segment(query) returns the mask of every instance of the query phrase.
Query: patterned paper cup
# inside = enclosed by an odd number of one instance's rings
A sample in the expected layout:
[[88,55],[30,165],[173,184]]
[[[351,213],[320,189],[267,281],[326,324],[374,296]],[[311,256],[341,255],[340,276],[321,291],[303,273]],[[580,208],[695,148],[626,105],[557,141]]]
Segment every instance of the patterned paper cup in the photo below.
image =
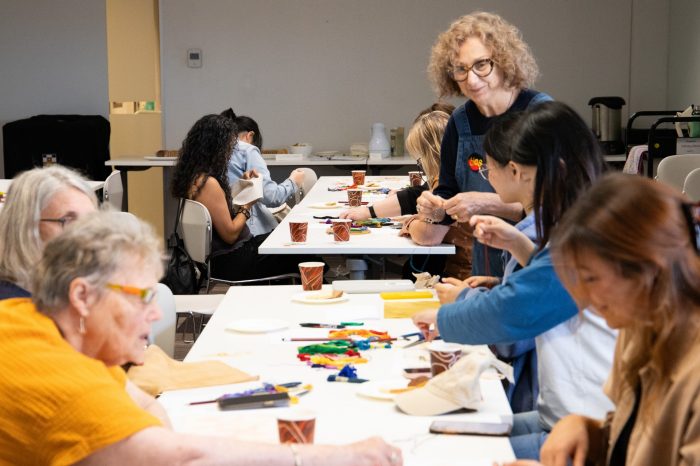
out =
[[409,179],[409,184],[412,186],[420,186],[424,183],[423,182],[420,171],[410,171],[409,173],[408,171]]
[[323,272],[325,264],[322,262],[306,262],[298,264],[300,272],[303,290],[308,291],[321,290],[323,279]]
[[353,170],[352,172],[353,184],[358,185],[364,185],[365,183],[365,179],[366,171],[364,170]]
[[334,237],[334,241],[339,242],[345,242],[349,241],[350,233],[351,219],[333,219],[332,222],[332,228]]
[[304,410],[296,410],[292,409],[279,414],[277,418],[280,443],[284,444],[291,443],[312,444],[314,440],[316,415],[313,412]]
[[351,207],[357,207],[361,205],[362,199],[362,190],[348,189],[347,191],[348,201],[348,205]]
[[290,231],[291,241],[297,243],[303,243],[307,241],[307,236],[308,222],[304,221],[290,221],[289,224]]
[[457,344],[441,342],[435,342],[429,346],[431,365],[431,373],[433,377],[447,370],[455,364],[460,358],[462,354],[461,346]]

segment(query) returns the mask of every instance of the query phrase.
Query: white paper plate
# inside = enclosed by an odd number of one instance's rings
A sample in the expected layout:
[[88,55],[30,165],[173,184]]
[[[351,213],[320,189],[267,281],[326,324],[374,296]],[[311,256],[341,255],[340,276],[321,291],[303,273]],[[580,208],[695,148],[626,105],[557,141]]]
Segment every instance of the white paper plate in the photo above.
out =
[[313,204],[309,207],[319,209],[338,209],[346,207],[346,206],[337,202],[335,202],[331,205],[326,204],[328,203],[317,203]]
[[337,298],[325,299],[311,299],[310,297],[316,294],[326,293],[326,291],[311,291],[297,294],[291,297],[292,301],[300,303],[309,304],[328,304],[344,302],[350,298],[345,294]]
[[357,391],[358,395],[370,398],[389,401],[392,401],[400,393],[390,393],[390,390],[397,389],[406,388],[408,384],[408,379],[387,379],[385,380],[379,380],[367,382],[360,385]]
[[226,327],[227,330],[231,330],[243,333],[266,333],[285,329],[290,325],[287,321],[276,319],[241,319],[229,323]]
[[175,156],[171,157],[148,156],[147,156],[143,156],[146,160],[155,161],[175,161],[179,158]]

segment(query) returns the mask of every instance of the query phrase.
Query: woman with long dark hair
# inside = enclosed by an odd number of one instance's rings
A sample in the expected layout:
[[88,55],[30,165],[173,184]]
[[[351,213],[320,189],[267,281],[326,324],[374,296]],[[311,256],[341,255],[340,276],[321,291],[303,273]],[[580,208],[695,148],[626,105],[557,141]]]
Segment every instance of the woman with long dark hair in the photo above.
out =
[[211,216],[213,225],[211,261],[212,274],[218,278],[233,280],[239,280],[271,276],[298,271],[298,263],[308,259],[299,256],[287,255],[270,256],[258,254],[258,247],[266,238],[268,234],[253,236],[245,223],[251,215],[252,202],[234,209],[227,174],[228,166],[237,135],[237,127],[231,119],[220,115],[206,115],[198,120],[189,131],[180,150],[179,160],[174,172],[172,186],[172,193],[174,197],[194,200],[203,204],[208,210]]
[[600,388],[610,369],[615,335],[599,317],[587,311],[577,316],[577,307],[557,277],[552,264],[548,243],[552,229],[571,205],[602,173],[604,164],[597,142],[584,121],[566,104],[546,101],[517,116],[496,121],[488,133],[484,142],[487,163],[480,168],[504,203],[520,202],[528,215],[522,222],[529,222],[536,234],[534,243],[522,229],[493,216],[472,216],[475,238],[488,246],[509,251],[513,259],[503,283],[483,292],[468,294],[468,289],[453,303],[444,305],[437,311],[428,311],[415,315],[414,320],[429,338],[434,336],[431,325],[445,340],[468,344],[497,344],[535,338],[538,358],[539,394],[536,411],[515,414],[511,442],[517,458],[538,458],[539,450],[551,428],[558,419],[572,412],[603,415],[611,406]]
[[[557,273],[581,307],[587,306],[603,317],[611,327],[621,329],[612,370],[605,388],[616,408],[604,419],[572,414],[558,422],[541,451],[541,462],[558,466],[592,464],[639,466],[672,466],[700,464],[700,359],[700,261],[697,240],[698,225],[697,208],[678,192],[663,184],[637,176],[614,174],[605,178],[584,195],[565,216],[552,237],[552,254]],[[515,464],[527,466],[535,463],[522,461]]]

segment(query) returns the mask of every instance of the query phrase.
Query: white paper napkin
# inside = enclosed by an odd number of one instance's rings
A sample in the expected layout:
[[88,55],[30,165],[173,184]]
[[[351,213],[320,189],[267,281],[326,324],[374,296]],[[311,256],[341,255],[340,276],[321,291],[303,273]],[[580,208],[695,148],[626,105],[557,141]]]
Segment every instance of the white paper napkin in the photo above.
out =
[[244,179],[239,179],[237,183],[234,183],[231,187],[232,201],[234,205],[242,206],[258,200],[263,197],[263,191],[262,178],[258,177],[246,180]]

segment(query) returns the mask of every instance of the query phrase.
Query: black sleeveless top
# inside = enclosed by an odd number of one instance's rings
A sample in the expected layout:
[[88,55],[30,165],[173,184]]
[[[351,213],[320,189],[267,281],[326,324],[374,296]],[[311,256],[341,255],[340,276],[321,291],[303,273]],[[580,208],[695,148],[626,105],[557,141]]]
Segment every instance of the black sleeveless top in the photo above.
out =
[[[212,226],[212,241],[210,257],[216,257],[221,255],[230,253],[241,247],[248,240],[253,237],[249,229],[247,224],[245,224],[236,241],[232,244],[227,242],[221,238],[216,229]],[[195,189],[190,198],[194,198],[204,185],[209,176],[205,176],[199,184],[195,186]],[[235,216],[231,205],[229,203],[228,208],[232,221]]]

